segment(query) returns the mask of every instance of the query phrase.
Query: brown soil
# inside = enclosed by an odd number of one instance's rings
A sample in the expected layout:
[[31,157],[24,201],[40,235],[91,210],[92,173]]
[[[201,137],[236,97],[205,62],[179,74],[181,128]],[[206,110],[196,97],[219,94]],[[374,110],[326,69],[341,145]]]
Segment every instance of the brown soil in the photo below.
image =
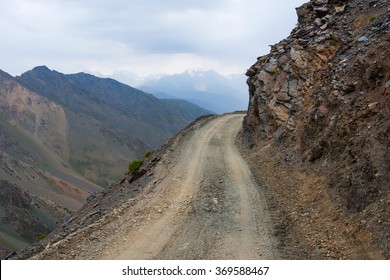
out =
[[336,202],[328,186],[327,179],[324,173],[305,170],[302,166],[295,163],[291,163],[272,145],[273,141],[263,144],[262,148],[256,150],[256,152],[241,145],[242,152],[250,164],[252,172],[258,179],[259,184],[263,185],[275,229],[275,233],[279,242],[278,250],[284,254],[282,257],[288,259],[383,259],[388,257],[377,245],[376,239],[381,236],[381,232],[376,232],[364,226],[367,221],[357,219],[344,209],[343,205]]

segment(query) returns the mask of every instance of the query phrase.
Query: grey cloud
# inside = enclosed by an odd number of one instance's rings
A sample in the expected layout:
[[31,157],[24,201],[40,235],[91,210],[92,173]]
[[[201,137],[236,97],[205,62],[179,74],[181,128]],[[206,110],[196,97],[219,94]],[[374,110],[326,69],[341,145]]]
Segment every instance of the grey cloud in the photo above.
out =
[[[187,63],[203,65],[210,60],[210,67],[231,65],[231,68],[248,67],[257,56],[265,52],[269,45],[287,36],[296,18],[294,8],[305,2],[301,0],[287,1],[277,0],[219,0],[183,1],[167,0],[163,1],[151,0],[118,0],[108,1],[98,0],[72,1],[58,0],[54,1],[36,0],[1,0],[0,5],[0,31],[5,40],[2,46],[8,57],[0,57],[3,64],[1,67],[6,71],[13,67],[25,70],[21,56],[26,61],[36,61],[36,64],[45,64],[49,61],[60,63],[65,69],[85,70],[94,65],[112,72],[127,67],[141,68],[141,65],[134,65],[144,59],[150,61],[149,55],[155,59],[166,57],[160,64],[156,60],[156,65],[166,64],[170,56],[178,58],[178,54],[188,54],[179,57],[189,59]],[[179,67],[179,63],[175,62],[175,67]],[[81,66],[84,69],[74,69]],[[191,68],[190,64],[185,68]]]

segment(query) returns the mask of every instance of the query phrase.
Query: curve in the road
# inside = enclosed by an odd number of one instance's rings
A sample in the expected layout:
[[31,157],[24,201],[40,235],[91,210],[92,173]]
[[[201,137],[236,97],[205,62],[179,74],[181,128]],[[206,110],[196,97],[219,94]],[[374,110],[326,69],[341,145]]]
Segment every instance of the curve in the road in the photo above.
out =
[[[121,250],[116,250],[103,255],[102,258],[131,259],[206,259],[210,258],[223,259],[254,259],[265,258],[269,259],[275,257],[273,241],[269,234],[269,219],[261,198],[248,166],[241,156],[234,143],[241,126],[243,115],[232,114],[221,116],[210,121],[198,130],[186,136],[181,144],[180,151],[177,161],[172,164],[170,175],[158,181],[156,189],[153,193],[147,195],[144,200],[139,202],[143,212],[150,213],[147,209],[157,209],[158,215],[151,215],[140,218],[141,224],[135,231],[127,233],[120,245]],[[217,185],[218,189],[208,192],[210,188]]]

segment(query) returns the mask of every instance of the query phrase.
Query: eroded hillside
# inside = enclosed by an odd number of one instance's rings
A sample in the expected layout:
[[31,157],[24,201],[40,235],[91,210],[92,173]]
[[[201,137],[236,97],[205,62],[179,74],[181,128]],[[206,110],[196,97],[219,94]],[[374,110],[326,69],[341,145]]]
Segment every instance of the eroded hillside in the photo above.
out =
[[45,236],[62,223],[64,219],[82,206],[89,193],[102,189],[88,181],[66,166],[68,157],[67,136],[67,127],[68,122],[63,109],[56,103],[34,93],[23,87],[7,74],[0,71],[0,198],[0,257],[4,258],[10,251],[19,250]]
[[[191,111],[194,107],[190,103],[180,106],[161,101],[150,95],[110,79],[102,79],[82,73],[71,75],[65,75],[44,67],[38,67],[16,78],[0,70],[0,178],[2,182],[0,192],[2,198],[0,202],[0,258],[4,257],[11,251],[18,251],[34,241],[40,236],[44,236],[59,225],[72,213],[82,207],[88,195],[99,191],[110,183],[121,178],[126,171],[130,161],[141,156],[148,150],[156,148],[200,114],[207,112],[201,108]],[[23,200],[22,204],[13,204]],[[16,189],[12,194],[11,188]]]
[[[89,180],[105,187],[111,182],[121,178],[126,169],[128,162],[143,155],[145,151],[155,149],[192,121],[196,117],[179,107],[169,104],[141,91],[111,79],[103,79],[85,73],[69,74],[64,74],[40,65],[16,78],[17,81],[27,88],[50,100],[55,102],[61,106],[65,112],[68,123],[67,132],[67,143],[69,162],[72,167]],[[201,114],[206,112],[205,110],[198,113]]]

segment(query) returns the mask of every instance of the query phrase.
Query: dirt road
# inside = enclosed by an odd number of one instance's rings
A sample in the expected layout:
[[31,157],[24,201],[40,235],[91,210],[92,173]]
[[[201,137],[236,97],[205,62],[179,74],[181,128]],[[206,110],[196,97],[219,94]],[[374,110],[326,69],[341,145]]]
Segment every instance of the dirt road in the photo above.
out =
[[157,165],[146,175],[149,181],[140,194],[128,201],[123,205],[87,228],[76,231],[57,244],[53,244],[35,258],[43,258],[56,248],[68,252],[72,258],[81,259],[270,259],[277,258],[275,243],[270,234],[271,225],[269,215],[264,209],[264,201],[247,165],[234,144],[237,134],[241,128],[243,114],[229,114],[201,122],[177,141],[174,148],[165,153]]

